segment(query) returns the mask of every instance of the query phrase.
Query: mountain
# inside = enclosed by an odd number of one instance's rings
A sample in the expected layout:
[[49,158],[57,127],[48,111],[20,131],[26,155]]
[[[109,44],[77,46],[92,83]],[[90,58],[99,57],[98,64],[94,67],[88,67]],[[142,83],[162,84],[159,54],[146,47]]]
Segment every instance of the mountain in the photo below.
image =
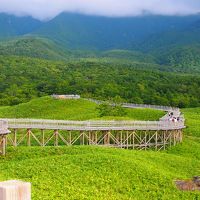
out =
[[161,34],[157,34],[153,35],[141,43],[139,48],[137,49],[146,52],[151,52],[157,50],[161,51],[164,49],[168,51],[169,50],[175,47],[180,46],[178,47],[183,46],[200,44],[200,21],[196,21],[196,22],[191,24],[186,27],[181,29],[181,30],[168,31]]
[[2,42],[0,42],[0,55],[11,55],[22,56],[40,58],[55,60],[65,60],[70,56],[71,52],[64,49],[63,49],[53,42],[45,38],[31,37],[22,37],[18,38]]
[[13,37],[30,33],[35,30],[39,28],[43,23],[38,20],[34,19],[31,17],[17,17],[15,16],[2,13],[0,13],[0,39],[4,39]]
[[113,18],[109,17],[92,16],[68,13],[63,13],[52,19],[46,22],[39,21],[30,17],[20,17],[4,14],[0,14],[0,55],[14,55],[41,58],[54,60],[83,59],[90,59],[93,61],[96,59],[101,59],[101,61],[122,63],[131,62],[139,62],[144,63],[145,69],[147,63],[160,64],[159,69],[166,71],[174,71],[195,73],[200,71],[199,62],[200,30],[200,15],[182,16],[165,16],[147,15],[136,17]]
[[200,19],[200,15],[181,17],[176,16],[174,17],[149,15],[145,16],[134,17],[114,18],[94,16],[91,16],[76,14],[63,13],[55,18],[44,24],[37,30],[32,33],[34,34],[51,39],[55,41],[61,45],[71,49],[95,49],[100,50],[123,49],[130,49],[134,50],[138,45],[138,44],[147,39],[151,36],[167,32],[177,31],[181,30],[186,27]]
[[[178,43],[187,43],[193,41],[199,40],[199,29],[200,15],[184,16],[167,16],[147,15],[135,17],[114,18],[110,17],[91,16],[78,14],[66,13],[62,13],[53,19],[46,22],[39,21],[30,17],[17,17],[12,15],[0,14],[0,39],[4,39],[25,35],[33,35],[44,38],[47,38],[68,49],[97,50],[111,50],[115,49],[136,50],[146,50],[159,47],[164,44],[169,45],[175,41]],[[184,31],[184,34],[181,38],[180,36]]]

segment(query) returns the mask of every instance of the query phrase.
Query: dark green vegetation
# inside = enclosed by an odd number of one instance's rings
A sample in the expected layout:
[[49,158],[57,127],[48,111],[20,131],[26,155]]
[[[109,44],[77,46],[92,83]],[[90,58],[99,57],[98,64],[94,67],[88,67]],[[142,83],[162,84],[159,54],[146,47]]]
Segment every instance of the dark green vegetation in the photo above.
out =
[[[42,22],[28,17],[17,17],[0,13],[0,38],[4,43],[0,45],[0,55],[16,55],[58,60],[74,59],[81,58],[90,57],[102,58],[107,61],[114,60],[126,62],[140,61],[147,63],[157,63],[163,67],[167,65],[170,70],[181,72],[200,72],[199,64],[200,38],[200,15],[184,16],[157,16],[149,15],[137,17],[116,18],[112,18],[92,16],[88,16],[76,14],[63,13],[52,19],[46,22]],[[12,39],[6,43],[5,40]]]
[[[33,200],[42,200],[57,199],[61,200],[70,199],[124,199],[134,199],[138,200],[149,199],[188,200],[200,198],[200,192],[186,192],[178,191],[174,185],[173,181],[177,179],[187,179],[200,174],[200,134],[198,126],[200,124],[199,109],[184,109],[183,111],[186,116],[188,125],[193,127],[187,129],[185,135],[183,143],[166,151],[158,152],[148,151],[150,152],[127,150],[121,150],[98,147],[47,147],[43,148],[39,147],[30,147],[9,148],[8,153],[6,158],[1,158],[0,167],[0,180],[15,179],[20,179],[32,182],[32,196]],[[195,115],[196,122],[192,121]]]
[[94,58],[92,61],[87,60],[66,62],[59,62],[36,59],[21,57],[12,57],[0,56],[0,83],[0,105],[14,105],[19,103],[26,102],[35,97],[49,95],[54,93],[61,94],[80,94],[85,97],[93,97],[103,99],[114,98],[119,95],[123,101],[127,101],[135,103],[155,104],[168,105],[183,107],[187,107],[198,106],[200,103],[200,76],[197,74],[191,75],[166,72],[158,70],[156,65],[150,64],[146,64],[138,62],[134,62],[125,64],[114,62],[108,63]]
[[47,119],[71,120],[78,120],[101,119],[124,119],[131,120],[129,119],[140,120],[157,120],[165,114],[161,111],[158,111],[150,109],[125,109],[124,115],[122,116],[119,114],[110,112],[109,114],[101,116],[101,113],[97,104],[84,99],[74,100],[56,100],[49,97],[43,97],[31,101],[27,103],[20,104],[15,106],[0,107],[0,118],[24,118]]
[[61,48],[53,42],[49,40],[44,38],[27,37],[23,37],[4,42],[0,42],[0,55],[4,55],[6,56],[11,55],[22,56],[40,58],[54,60],[63,60],[68,59],[66,58],[70,56],[70,52]]
[[38,28],[42,25],[42,22],[41,22],[30,17],[15,17],[15,16],[2,13],[0,13],[0,28],[1,26],[0,33],[0,39],[9,39],[9,38],[18,36],[30,33],[31,32]]

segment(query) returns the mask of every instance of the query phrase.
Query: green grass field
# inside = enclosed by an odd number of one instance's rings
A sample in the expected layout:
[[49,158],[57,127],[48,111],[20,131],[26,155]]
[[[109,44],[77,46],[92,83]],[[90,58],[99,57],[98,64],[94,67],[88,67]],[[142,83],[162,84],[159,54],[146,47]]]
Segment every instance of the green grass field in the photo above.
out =
[[[185,133],[184,142],[165,151],[158,152],[150,151],[141,151],[114,149],[112,148],[80,146],[66,147],[30,147],[8,148],[7,156],[0,158],[0,181],[12,179],[18,179],[32,182],[32,200],[44,200],[89,199],[94,199],[111,200],[120,199],[127,200],[131,199],[136,200],[150,199],[189,200],[196,200],[200,199],[200,192],[186,192],[178,191],[175,186],[173,181],[176,179],[186,179],[200,174],[200,116],[199,114],[200,108],[183,109],[188,127]],[[12,116],[13,108],[2,108],[1,113],[7,109],[7,115]],[[89,118],[97,118],[91,113]],[[27,106],[29,108],[28,104],[22,104],[21,107]],[[33,117],[39,116],[36,111]],[[26,113],[23,108],[21,114]],[[143,109],[136,112],[143,113]],[[44,100],[49,101],[49,99],[44,98]],[[50,116],[55,116],[54,113]]]
[[107,116],[102,118],[99,116],[99,112],[97,108],[98,105],[94,103],[84,99],[76,100],[56,100],[51,98],[47,96],[33,100],[27,103],[20,104],[16,106],[4,107],[0,107],[0,118],[26,118],[49,119],[72,120],[78,120],[101,119],[114,119],[119,120],[117,119],[138,120],[157,120],[164,115],[164,112],[150,109],[126,109],[127,113],[126,116],[122,117]]

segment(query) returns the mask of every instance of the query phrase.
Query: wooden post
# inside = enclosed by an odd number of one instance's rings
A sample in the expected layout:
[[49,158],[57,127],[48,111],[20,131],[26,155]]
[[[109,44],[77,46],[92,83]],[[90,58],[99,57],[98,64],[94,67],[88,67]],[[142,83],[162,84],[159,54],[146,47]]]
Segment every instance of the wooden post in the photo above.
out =
[[129,146],[128,147],[129,143],[129,131],[126,132],[126,138],[127,136],[126,141],[127,139],[126,143],[126,147],[128,150]]
[[122,144],[123,146],[123,131],[121,131],[120,134],[120,138],[121,148],[123,148]]
[[163,135],[163,145],[165,151],[166,148],[166,132],[164,130]]
[[181,144],[183,140],[183,132],[184,131],[180,130],[180,140]]
[[158,140],[158,134],[156,130],[155,137],[155,149],[158,150],[158,144],[157,146]]
[[95,144],[98,144],[98,132],[96,130],[95,135]]
[[107,133],[105,130],[104,135],[104,145],[109,145],[110,143],[110,132],[108,131]]
[[44,148],[45,144],[45,134],[43,129],[41,129],[42,137],[42,145]]
[[82,130],[80,133],[80,145],[84,145],[84,141],[85,143],[84,138],[84,132]]
[[172,145],[172,135],[171,131],[169,132],[170,136],[170,148]]
[[119,143],[120,139],[118,130],[116,133],[116,139],[119,145]]
[[91,131],[89,131],[88,134],[88,145],[91,145],[93,142],[93,136]]
[[147,150],[147,135],[145,130],[145,136],[144,141],[145,139],[144,143],[145,141],[145,150]]
[[14,129],[14,147],[17,147],[17,129]]
[[31,200],[31,184],[20,181],[12,180],[14,181],[10,181],[0,182],[0,200]]
[[72,140],[71,131],[69,133],[69,137],[68,142],[71,146],[72,143]]
[[30,146],[31,146],[31,129],[27,129],[27,145]]
[[83,132],[82,135],[82,145],[85,145],[85,132]]
[[132,140],[132,145],[134,150],[135,148],[135,133],[134,131],[132,137],[133,137]]
[[174,143],[174,147],[176,144],[176,131],[172,131],[173,133]]
[[54,146],[58,146],[58,130],[54,130],[54,134],[55,138]]
[[5,155],[6,153],[6,136],[4,134],[2,137],[2,155]]

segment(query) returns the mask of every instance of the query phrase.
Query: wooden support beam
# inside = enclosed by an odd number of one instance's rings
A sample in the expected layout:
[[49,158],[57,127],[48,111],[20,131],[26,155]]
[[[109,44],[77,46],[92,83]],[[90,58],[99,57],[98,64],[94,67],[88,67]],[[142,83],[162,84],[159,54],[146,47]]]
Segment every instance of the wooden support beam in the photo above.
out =
[[58,130],[54,130],[54,138],[55,136],[54,146],[58,146],[58,138],[59,140]]
[[126,141],[127,139],[126,144],[126,149],[130,148],[129,147],[129,132],[127,130],[126,135]]
[[163,131],[163,147],[165,151],[166,148],[166,131]]
[[135,132],[133,132],[132,135],[132,146],[134,150],[135,148]]
[[31,146],[31,129],[27,129],[27,145],[30,146]]
[[110,143],[110,132],[108,131],[109,132],[105,131],[104,134],[104,143],[105,145],[109,145]]
[[44,148],[45,145],[45,134],[44,129],[41,129],[42,138],[42,142],[41,143]]
[[2,137],[2,155],[4,156],[6,153],[6,136],[4,134]]
[[13,139],[14,145],[13,143],[14,147],[17,147],[17,129],[15,129],[13,130],[14,134],[14,141]]
[[157,152],[158,149],[158,132],[156,130],[155,135],[155,148]]
[[72,143],[72,134],[70,130],[68,134],[69,135],[68,138],[68,140],[67,140],[70,146]]

